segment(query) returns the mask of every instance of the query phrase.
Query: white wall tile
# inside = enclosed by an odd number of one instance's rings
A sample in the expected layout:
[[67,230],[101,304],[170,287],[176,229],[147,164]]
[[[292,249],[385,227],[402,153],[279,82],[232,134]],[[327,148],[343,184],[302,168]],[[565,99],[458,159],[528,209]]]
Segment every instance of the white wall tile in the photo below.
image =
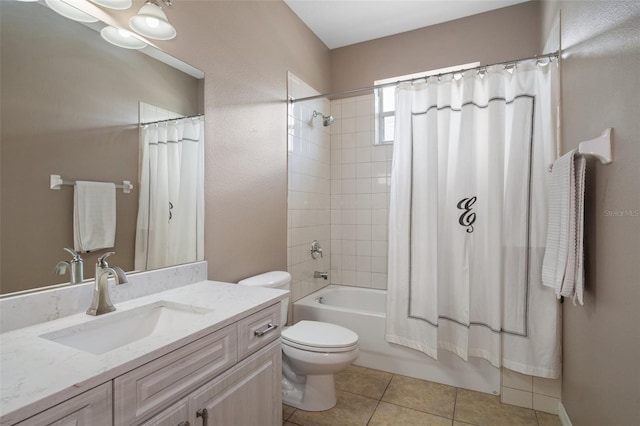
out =
[[539,394],[556,398],[561,398],[561,379],[548,379],[537,377],[533,377],[533,392]]
[[533,408],[533,396],[532,392],[528,392],[521,390],[507,387],[503,387],[501,395],[501,401],[506,404],[516,405],[517,406],[527,408]]
[[559,410],[560,399],[534,393],[533,396],[533,409],[557,415]]
[[510,388],[533,392],[533,376],[526,375],[504,368],[502,370],[502,385]]

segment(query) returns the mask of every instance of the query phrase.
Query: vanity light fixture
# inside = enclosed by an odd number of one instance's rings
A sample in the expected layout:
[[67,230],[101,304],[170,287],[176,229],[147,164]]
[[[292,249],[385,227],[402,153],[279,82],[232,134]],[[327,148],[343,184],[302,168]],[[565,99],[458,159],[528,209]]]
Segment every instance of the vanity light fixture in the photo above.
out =
[[146,37],[159,40],[168,40],[173,39],[176,35],[176,29],[170,24],[166,15],[159,4],[160,1],[164,2],[167,6],[171,6],[171,0],[147,0],[138,13],[130,19],[129,24],[132,29],[138,33]]
[[90,0],[94,3],[107,8],[119,10],[124,10],[129,9],[132,5],[132,0]]
[[53,10],[59,14],[67,18],[80,22],[87,23],[91,23],[98,22],[98,19],[88,14],[61,0],[45,0],[46,4]]
[[103,39],[116,46],[128,49],[142,49],[148,45],[131,32],[127,30],[118,28],[111,26],[105,26],[100,32]]

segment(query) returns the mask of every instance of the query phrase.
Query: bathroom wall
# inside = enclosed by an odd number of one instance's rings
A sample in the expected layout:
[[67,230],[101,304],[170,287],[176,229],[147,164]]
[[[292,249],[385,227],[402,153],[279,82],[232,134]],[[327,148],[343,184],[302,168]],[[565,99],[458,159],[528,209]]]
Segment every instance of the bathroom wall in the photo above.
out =
[[209,279],[235,282],[248,276],[270,270],[285,270],[287,266],[287,72],[290,71],[321,93],[329,90],[329,50],[282,1],[177,1],[167,14],[179,33],[175,40],[157,43],[161,48],[206,72],[205,101],[207,145],[206,149],[205,182],[206,212],[205,257],[209,265]]
[[640,91],[640,3],[636,1],[543,1],[541,44],[560,9],[562,18],[562,121],[563,153],[576,148],[581,141],[596,137],[607,127],[613,127],[613,163],[604,166],[592,160],[588,161],[587,170],[585,217],[586,275],[584,307],[565,302],[563,308],[563,366],[562,403],[573,424],[582,426],[619,425],[637,425],[640,417],[640,311],[637,306],[640,301],[640,200],[640,103],[637,98]]
[[369,94],[331,101],[331,114],[336,118],[331,130],[331,283],[336,284],[385,289],[387,284],[387,227],[392,151],[393,145],[374,145],[374,94]]
[[[329,116],[329,101],[325,98],[294,103],[289,105],[288,124],[288,234],[287,269],[292,275],[290,302],[295,301],[327,285],[330,281],[314,277],[314,271],[329,272],[331,256],[330,191],[330,127],[324,126],[322,117],[313,117],[313,112],[317,111]],[[319,93],[290,72],[288,80],[288,93],[290,98],[299,98],[316,95]],[[317,240],[323,251],[323,256],[313,260],[310,251],[311,242]]]
[[539,2],[532,1],[416,30],[331,50],[331,91],[338,91],[370,86],[376,80],[478,61],[485,64],[532,56],[538,53],[539,27]]

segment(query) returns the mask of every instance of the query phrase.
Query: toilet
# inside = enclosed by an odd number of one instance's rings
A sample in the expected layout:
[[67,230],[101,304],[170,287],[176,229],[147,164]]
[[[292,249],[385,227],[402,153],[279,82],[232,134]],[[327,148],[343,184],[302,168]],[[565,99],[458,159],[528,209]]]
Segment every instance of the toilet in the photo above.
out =
[[[347,368],[358,356],[358,334],[344,327],[328,323],[315,321],[301,321],[292,326],[282,328],[281,339],[283,356],[282,361],[283,372],[282,377],[282,391],[283,403],[307,411],[324,411],[336,405],[336,394],[334,382],[334,374]],[[239,285],[267,287],[285,290],[290,290],[291,275],[284,271],[272,271],[242,280]],[[288,309],[289,297],[281,303],[281,325],[286,324]]]

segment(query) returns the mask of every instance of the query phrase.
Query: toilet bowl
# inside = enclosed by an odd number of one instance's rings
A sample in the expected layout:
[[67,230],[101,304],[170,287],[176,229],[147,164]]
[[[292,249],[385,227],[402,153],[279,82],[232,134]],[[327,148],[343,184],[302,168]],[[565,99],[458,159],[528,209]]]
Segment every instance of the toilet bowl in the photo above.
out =
[[[334,380],[334,374],[348,367],[358,357],[358,337],[356,333],[344,327],[329,323],[313,321],[301,321],[292,326],[283,328],[281,335],[283,370],[282,383],[283,403],[307,411],[324,411],[336,405],[336,396]],[[274,271],[241,280],[238,284],[244,285],[276,288],[289,290],[291,275],[283,271]],[[281,324],[286,324],[289,298],[282,301]]]

